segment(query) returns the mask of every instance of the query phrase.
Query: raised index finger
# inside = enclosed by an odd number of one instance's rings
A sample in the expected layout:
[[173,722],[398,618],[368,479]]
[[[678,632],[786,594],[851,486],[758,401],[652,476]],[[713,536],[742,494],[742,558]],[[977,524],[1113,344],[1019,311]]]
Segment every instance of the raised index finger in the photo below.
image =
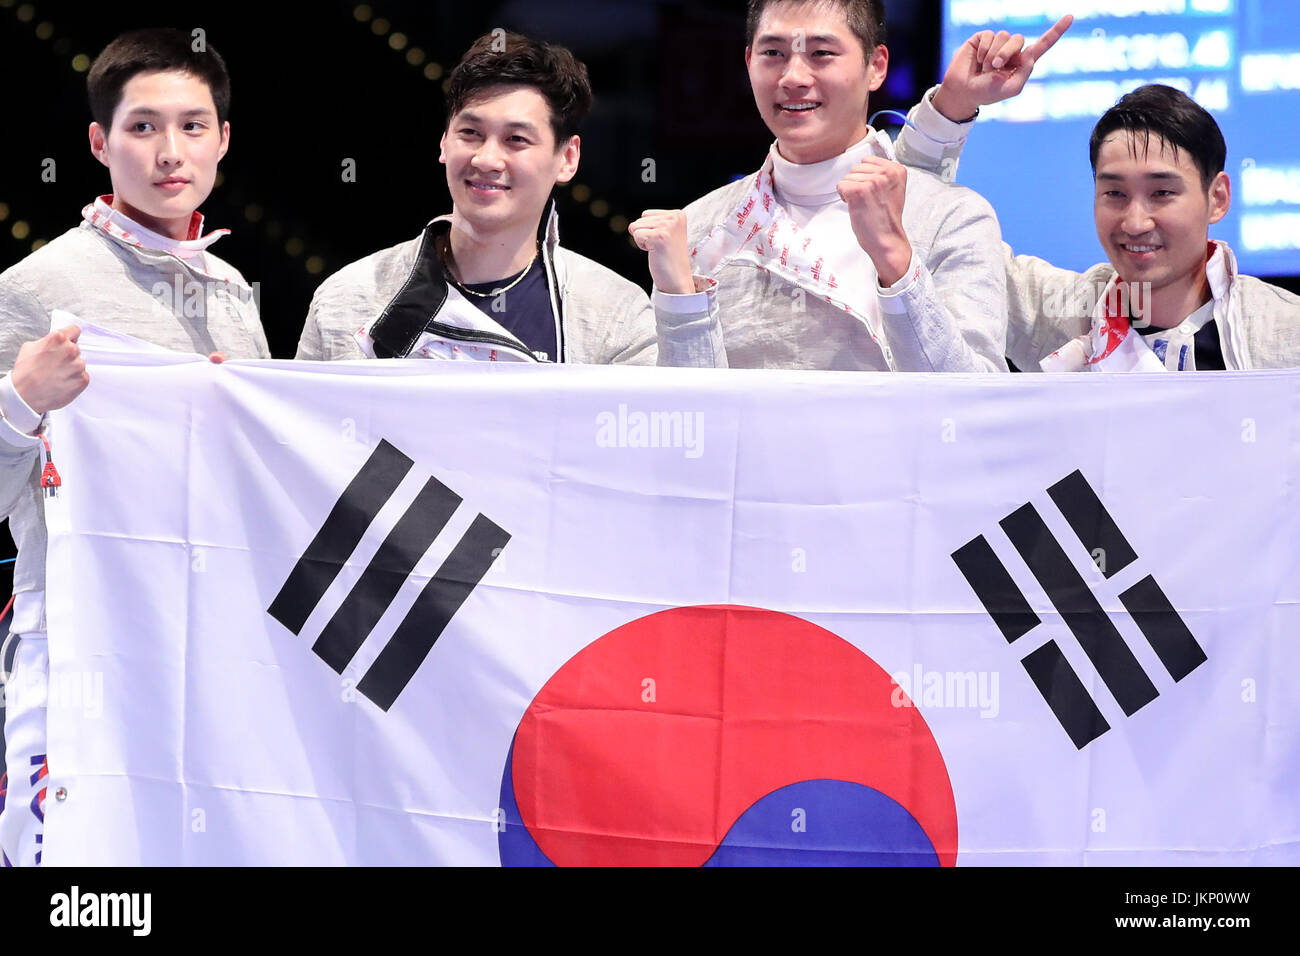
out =
[[1072,15],[1066,14],[1037,40],[1026,52],[1028,56],[1035,60],[1051,49],[1072,24],[1074,19]]

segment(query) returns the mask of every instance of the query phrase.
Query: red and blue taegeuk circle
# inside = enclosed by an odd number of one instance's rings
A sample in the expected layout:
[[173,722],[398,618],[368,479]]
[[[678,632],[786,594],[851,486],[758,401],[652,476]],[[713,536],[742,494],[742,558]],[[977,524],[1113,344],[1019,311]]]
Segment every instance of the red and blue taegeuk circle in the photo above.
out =
[[872,658],[830,631],[792,615],[738,605],[668,609],[633,621],[589,644],[561,667],[537,694],[520,721],[505,765],[500,796],[505,818],[498,840],[502,865],[954,865],[957,856],[957,820],[952,788],[939,747],[919,711]]

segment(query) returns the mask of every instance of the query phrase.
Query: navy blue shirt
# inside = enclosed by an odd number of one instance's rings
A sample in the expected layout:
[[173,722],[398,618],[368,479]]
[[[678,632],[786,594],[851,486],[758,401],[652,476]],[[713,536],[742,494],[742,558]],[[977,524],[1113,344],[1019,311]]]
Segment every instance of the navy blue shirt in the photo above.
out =
[[504,289],[519,277],[518,273],[504,279],[486,283],[462,284],[463,289],[486,294],[464,296],[486,315],[501,325],[523,342],[539,361],[559,361],[556,326],[542,257],[538,255],[517,285],[494,295],[496,289]]
[[[1201,371],[1212,370],[1226,370],[1216,323],[1212,318],[1196,332],[1193,341],[1193,354],[1195,370]],[[1143,336],[1152,336],[1164,330],[1152,327],[1138,329]],[[1161,348],[1156,354],[1164,362],[1165,356]]]

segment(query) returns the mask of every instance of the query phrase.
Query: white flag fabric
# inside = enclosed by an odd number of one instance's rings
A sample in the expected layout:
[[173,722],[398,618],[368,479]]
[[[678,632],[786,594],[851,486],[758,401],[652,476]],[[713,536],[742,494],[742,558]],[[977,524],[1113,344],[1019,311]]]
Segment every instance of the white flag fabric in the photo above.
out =
[[1294,864],[1300,846],[1300,372],[1103,376],[989,376],[521,366],[419,362],[225,362],[132,348],[87,329],[81,338],[93,381],[76,403],[52,416],[52,452],[63,486],[47,501],[50,703],[44,864]]

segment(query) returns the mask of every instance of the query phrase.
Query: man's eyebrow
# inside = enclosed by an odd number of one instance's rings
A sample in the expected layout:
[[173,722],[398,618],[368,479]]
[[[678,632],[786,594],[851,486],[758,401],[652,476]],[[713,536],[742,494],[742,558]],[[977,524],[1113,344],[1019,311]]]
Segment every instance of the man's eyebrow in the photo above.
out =
[[[786,35],[767,33],[756,37],[754,45],[779,44],[785,44],[791,42]],[[804,37],[806,43],[838,44],[842,42],[840,38],[833,35],[818,34]]]
[[[1139,178],[1148,180],[1165,181],[1183,181],[1183,176],[1177,172],[1169,171],[1143,173]],[[1129,178],[1116,173],[1104,173],[1097,173],[1096,179],[1100,181],[1115,182],[1123,182]]]
[[[135,115],[152,117],[163,116],[163,112],[147,106],[139,106],[128,109],[125,115]],[[198,107],[182,111],[179,115],[187,116],[212,115],[215,111],[206,107]]]
[[[504,123],[506,129],[517,129],[527,131],[536,135],[538,131],[536,126],[529,122],[520,120]],[[463,111],[457,119],[457,123],[464,122],[479,124],[483,124],[483,119],[478,115],[470,111]]]

